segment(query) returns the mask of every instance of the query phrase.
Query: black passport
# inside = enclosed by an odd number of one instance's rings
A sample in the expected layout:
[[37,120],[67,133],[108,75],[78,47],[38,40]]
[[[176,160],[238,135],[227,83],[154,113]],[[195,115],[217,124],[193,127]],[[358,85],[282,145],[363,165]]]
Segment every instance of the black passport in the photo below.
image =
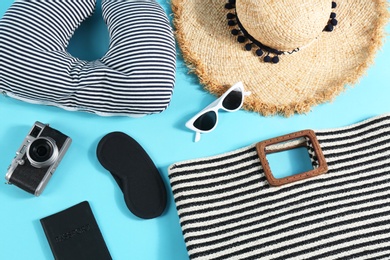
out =
[[83,260],[87,259],[102,260],[110,260],[112,259],[94,216],[88,201],[85,201],[80,203],[62,211],[41,219],[40,221],[54,256],[58,260]]

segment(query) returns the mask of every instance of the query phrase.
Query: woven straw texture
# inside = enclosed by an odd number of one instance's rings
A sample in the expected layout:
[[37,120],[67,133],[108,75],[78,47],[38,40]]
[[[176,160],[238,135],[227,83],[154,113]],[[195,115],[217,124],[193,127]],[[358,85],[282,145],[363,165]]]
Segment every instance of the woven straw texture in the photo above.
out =
[[[385,35],[384,28],[389,17],[387,0],[338,0],[334,11],[337,15],[338,24],[332,32],[318,32],[318,25],[313,24],[315,12],[319,13],[320,20],[323,11],[328,18],[331,10],[323,7],[323,1],[315,1],[316,8],[302,8],[302,15],[296,16],[289,13],[298,10],[297,6],[305,6],[305,0],[293,1],[294,8],[289,7],[286,1],[263,0],[259,1],[237,1],[237,9],[246,29],[251,27],[249,16],[255,18],[254,27],[269,21],[273,27],[267,28],[263,25],[262,29],[269,33],[265,34],[255,28],[250,30],[262,41],[280,48],[290,48],[289,43],[299,43],[298,47],[305,47],[296,53],[281,56],[278,64],[265,63],[251,51],[245,51],[243,47],[231,33],[226,16],[229,10],[225,9],[226,0],[172,0],[172,8],[175,16],[174,21],[177,39],[184,58],[192,72],[197,74],[201,82],[209,92],[219,96],[230,86],[239,81],[243,82],[246,89],[253,93],[245,99],[244,109],[254,111],[266,116],[278,114],[289,116],[295,113],[308,113],[312,106],[331,100],[349,85],[355,84],[373,62],[375,54],[381,46]],[[279,39],[266,37],[272,35],[286,35]],[[255,12],[261,3],[263,11]],[[331,7],[331,0],[327,3]],[[251,8],[250,3],[256,6]]]
[[[300,46],[305,46],[312,42],[317,36],[321,34],[329,19],[329,15],[332,10],[331,5],[329,0],[287,0],[282,4],[278,2],[247,0],[237,1],[237,12],[239,15],[240,21],[248,32],[256,39],[267,46],[280,50],[290,51]],[[287,9],[285,3],[290,3]]]

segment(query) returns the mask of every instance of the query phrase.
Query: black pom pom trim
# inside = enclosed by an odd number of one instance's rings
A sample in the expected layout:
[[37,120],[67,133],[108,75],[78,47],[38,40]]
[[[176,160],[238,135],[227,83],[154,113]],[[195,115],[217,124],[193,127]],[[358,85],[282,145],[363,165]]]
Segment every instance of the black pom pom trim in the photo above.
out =
[[232,9],[236,6],[232,5],[234,4],[229,3],[225,4],[225,8],[228,9]]
[[[255,38],[248,33],[240,22],[235,9],[236,0],[228,0],[224,7],[229,10],[234,9],[227,14],[226,17],[228,21],[227,24],[231,27],[236,27],[231,29],[231,34],[237,37],[237,42],[244,44],[244,50],[249,51],[255,49],[254,53],[259,57],[265,56],[263,58],[264,62],[276,64],[279,63],[279,56],[283,54],[291,54],[300,50],[300,48],[297,48],[291,51],[281,51],[269,47],[256,40]],[[328,24],[325,26],[324,31],[331,32],[338,23],[335,12],[331,12],[329,17]],[[332,1],[332,9],[336,8],[337,6],[336,2]]]
[[250,51],[252,48],[252,43],[249,43],[245,45],[245,50]]
[[227,15],[227,19],[233,19],[237,16],[236,15],[232,13],[228,13]]
[[239,34],[240,31],[236,29],[232,29],[231,31],[232,35],[236,35],[235,36]]
[[266,53],[268,54],[262,59],[266,62],[273,63],[278,63],[279,59],[278,55],[283,54],[283,52],[273,49],[262,44],[256,40],[248,33],[246,31],[240,23],[235,10],[235,6],[236,0],[227,0],[229,1],[225,4],[225,8],[230,10],[234,9],[227,14],[226,17],[228,21],[227,24],[231,27],[237,27],[232,29],[231,30],[231,34],[237,37],[237,42],[244,44],[244,49],[247,51],[251,51],[255,48],[255,53],[258,57],[262,57]]
[[261,49],[257,49],[256,52],[257,57],[258,56],[262,56],[264,53]]
[[264,57],[264,62],[271,62],[271,57],[267,55],[267,56]]
[[[334,18],[336,18],[336,14],[335,12],[331,12],[329,20],[327,25],[325,26],[324,31],[331,32],[335,29],[334,28],[338,23],[338,21]],[[332,1],[332,9],[335,9],[337,6],[336,2]]]
[[236,23],[234,20],[229,20],[228,23],[229,26],[233,26],[237,24]]
[[325,31],[330,32],[332,32],[334,28],[335,27],[331,24],[329,24],[325,27]]
[[243,43],[247,40],[246,39],[245,37],[240,35],[240,36],[237,37],[237,41],[241,43]]

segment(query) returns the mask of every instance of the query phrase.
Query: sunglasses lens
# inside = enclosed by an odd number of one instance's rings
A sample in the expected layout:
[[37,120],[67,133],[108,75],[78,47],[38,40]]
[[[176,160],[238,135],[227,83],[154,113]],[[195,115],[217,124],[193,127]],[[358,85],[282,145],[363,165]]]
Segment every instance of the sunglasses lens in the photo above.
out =
[[215,112],[214,111],[210,111],[204,114],[203,114],[199,117],[197,119],[194,123],[194,127],[195,127],[200,130],[205,131],[211,130],[215,125],[216,124],[217,116]]
[[233,110],[238,109],[241,105],[243,98],[243,94],[241,91],[237,90],[234,90],[228,94],[225,98],[222,103],[223,107],[228,110]]

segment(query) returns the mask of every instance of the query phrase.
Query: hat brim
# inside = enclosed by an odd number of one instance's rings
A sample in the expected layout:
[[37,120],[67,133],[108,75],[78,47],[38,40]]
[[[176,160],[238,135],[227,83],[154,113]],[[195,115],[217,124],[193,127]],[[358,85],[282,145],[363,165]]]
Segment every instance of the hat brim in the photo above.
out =
[[353,85],[373,62],[375,54],[382,44],[385,33],[384,29],[389,16],[387,0],[357,0],[353,1],[337,0],[337,17],[339,22],[333,32],[324,32],[309,46],[293,54],[281,56],[278,64],[265,63],[251,51],[245,51],[243,47],[230,32],[227,22],[226,15],[228,11],[224,7],[227,0],[171,0],[177,39],[184,58],[191,70],[197,74],[201,83],[211,93],[219,96],[230,86],[237,82],[242,81],[246,90],[251,91],[251,95],[245,99],[244,109],[258,112],[263,115],[281,114],[287,116],[297,113],[304,113],[309,112],[312,106],[329,101],[345,89],[345,85]]

